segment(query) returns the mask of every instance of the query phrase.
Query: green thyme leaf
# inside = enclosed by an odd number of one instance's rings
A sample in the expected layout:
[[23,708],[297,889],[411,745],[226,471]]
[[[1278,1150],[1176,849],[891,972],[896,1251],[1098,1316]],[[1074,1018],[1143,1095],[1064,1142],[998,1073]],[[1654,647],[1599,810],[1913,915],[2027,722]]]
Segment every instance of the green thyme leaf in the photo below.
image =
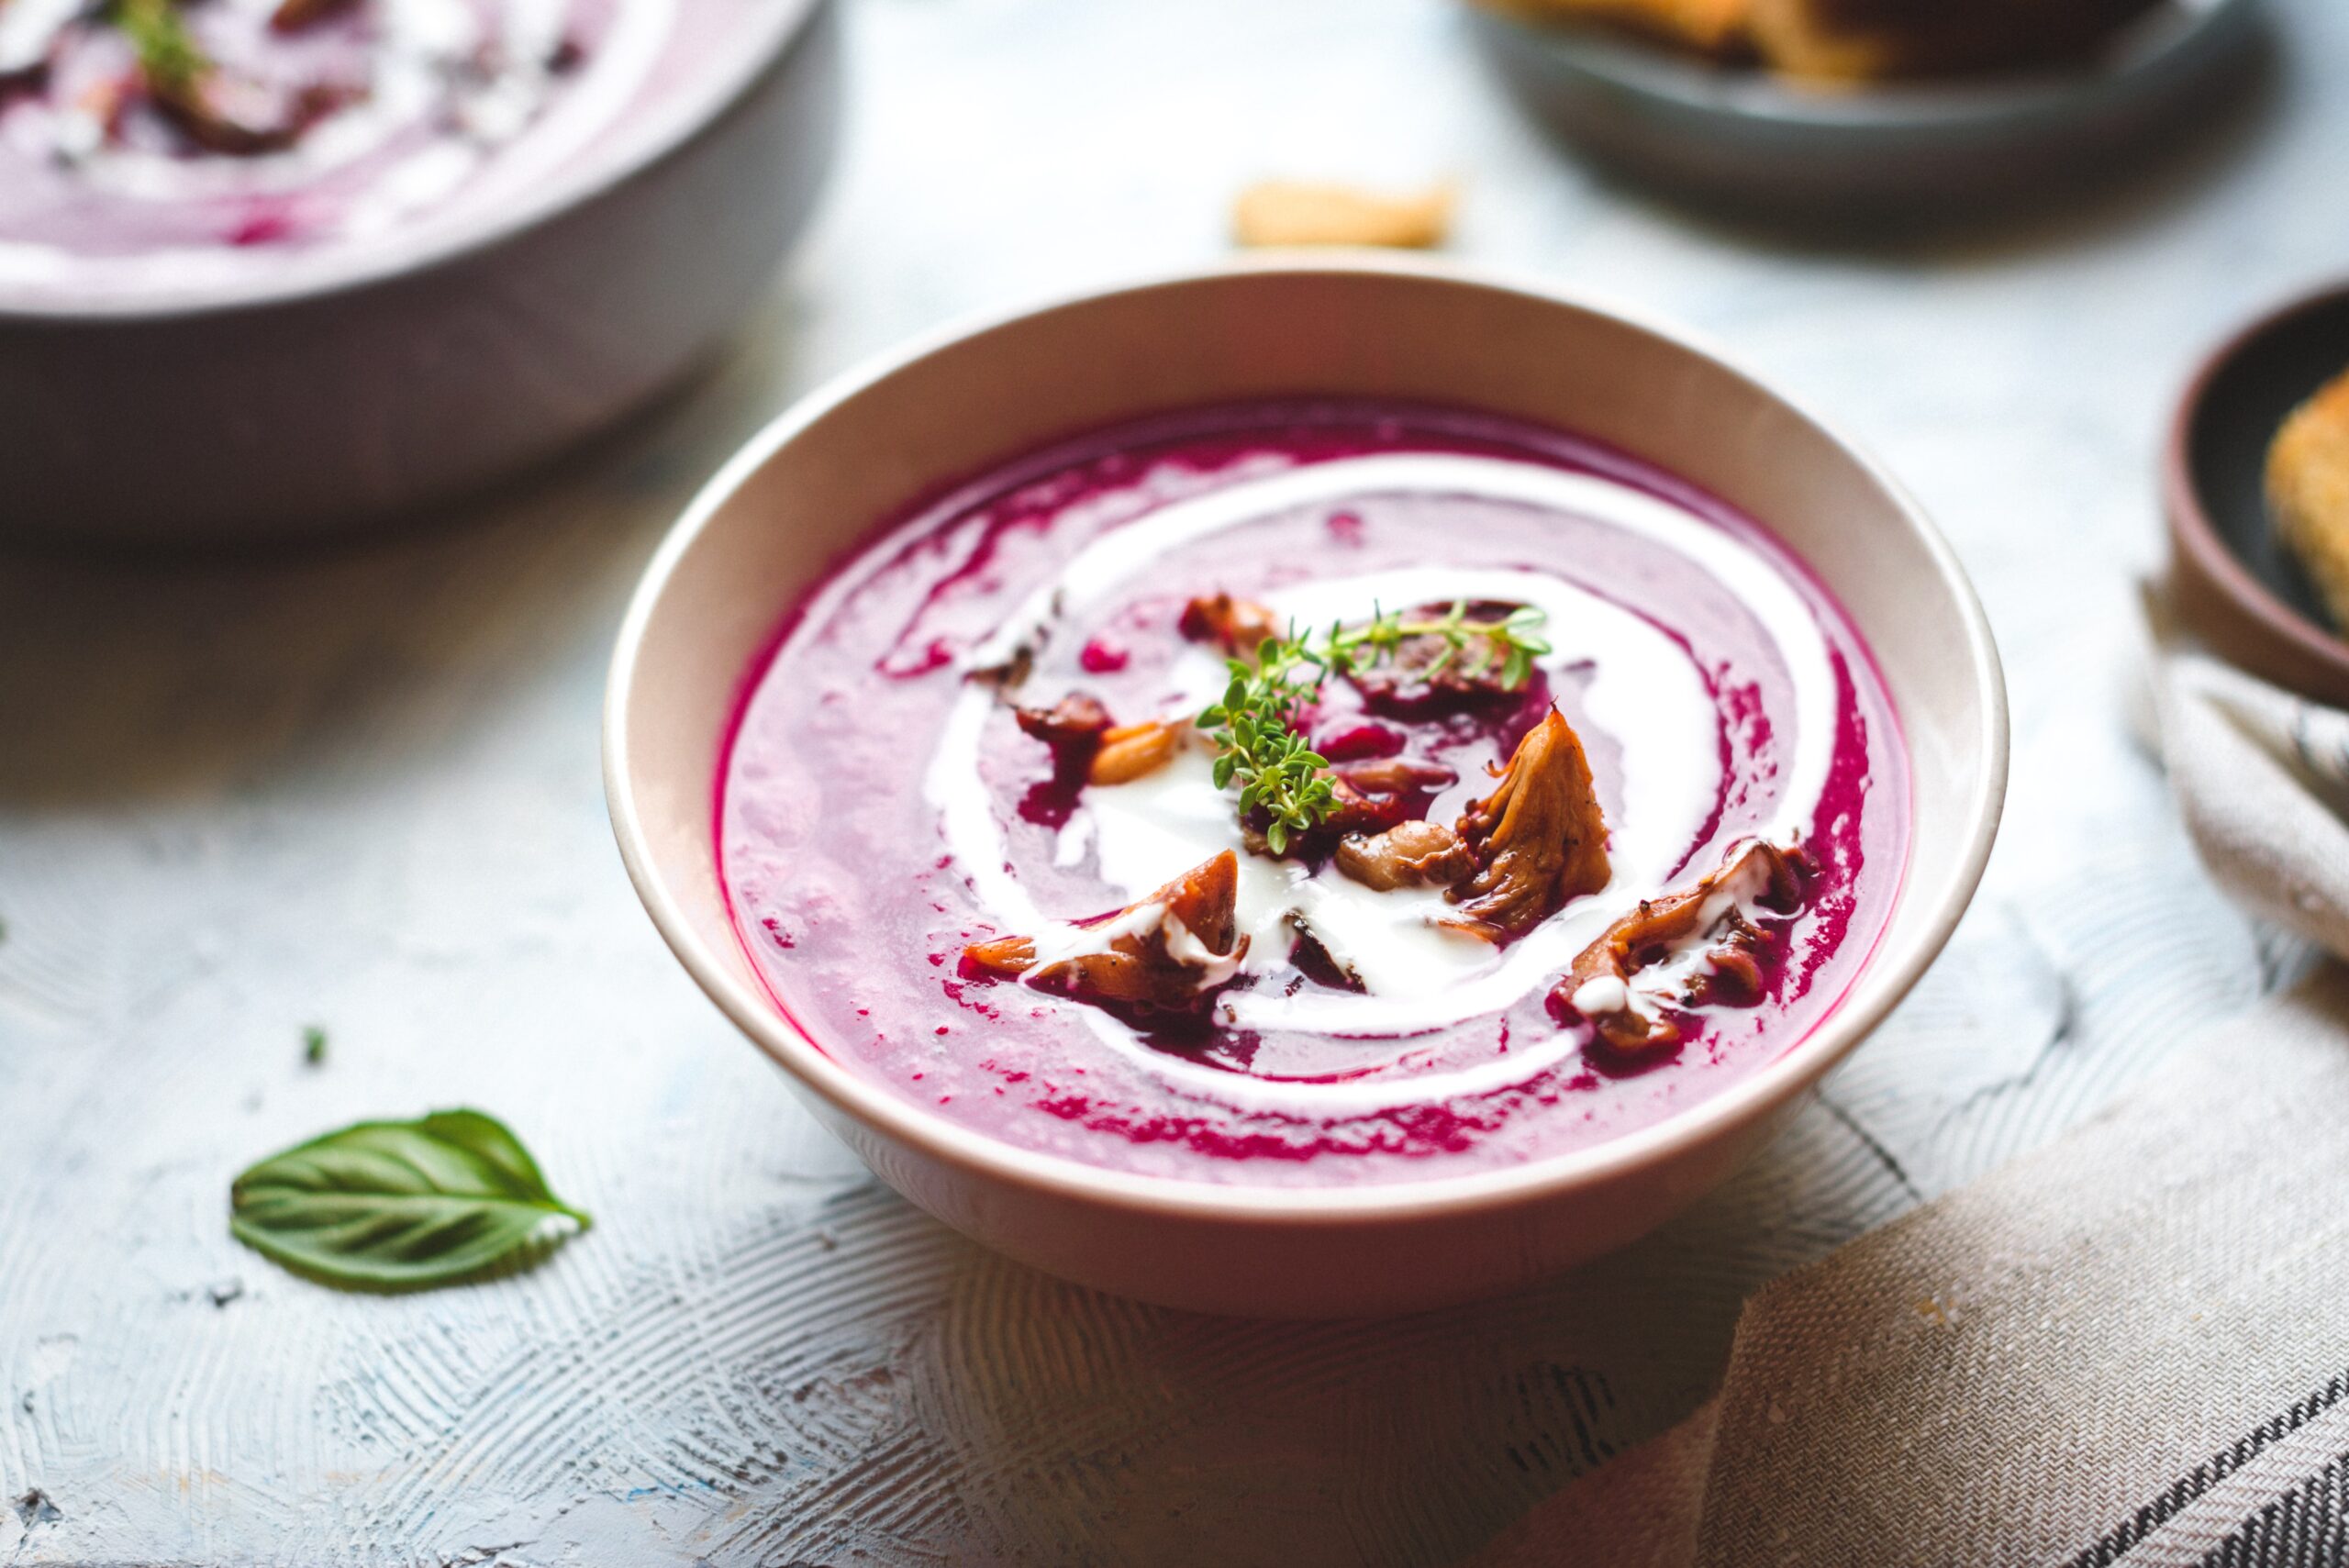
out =
[[116,27],[129,39],[136,52],[142,75],[150,90],[162,96],[186,93],[212,70],[212,62],[189,32],[175,0],[114,0],[109,14]]
[[1470,619],[1464,603],[1455,602],[1441,617],[1410,619],[1378,609],[1360,627],[1335,621],[1319,641],[1295,632],[1262,642],[1254,664],[1229,660],[1230,678],[1221,701],[1200,713],[1197,722],[1219,748],[1213,775],[1219,790],[1239,784],[1238,809],[1243,817],[1263,813],[1264,841],[1275,856],[1283,853],[1295,837],[1319,825],[1336,806],[1326,759],[1312,751],[1296,727],[1327,679],[1376,667],[1413,638],[1438,638],[1444,645],[1422,673],[1431,678],[1461,657],[1469,674],[1481,679],[1499,663],[1501,685],[1513,690],[1531,677],[1534,658],[1550,651],[1549,644],[1532,634],[1545,620],[1538,606],[1518,606],[1498,621]]
[[328,1045],[328,1037],[324,1028],[316,1025],[305,1026],[302,1031],[305,1062],[314,1066],[322,1064],[326,1059]]
[[555,1199],[529,1153],[506,1126],[478,1110],[458,1109],[433,1113],[417,1121],[363,1122],[326,1134],[254,1164],[236,1179],[230,1193],[230,1229],[237,1239],[293,1271],[331,1284],[373,1290],[414,1289],[455,1283],[535,1260],[591,1225],[589,1216]]

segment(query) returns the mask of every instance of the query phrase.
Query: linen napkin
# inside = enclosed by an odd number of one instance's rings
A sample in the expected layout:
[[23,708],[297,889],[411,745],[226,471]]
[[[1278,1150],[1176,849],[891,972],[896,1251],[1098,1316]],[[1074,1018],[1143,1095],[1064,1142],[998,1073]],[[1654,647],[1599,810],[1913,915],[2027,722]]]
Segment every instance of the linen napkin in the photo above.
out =
[[2142,736],[2159,751],[2188,829],[2207,868],[2223,891],[2245,908],[2349,959],[2349,715],[2275,687],[2207,654],[2180,629],[2159,586],[2143,589],[2148,673],[2134,716]]
[[[2180,1052],[2152,1082],[2059,1140],[1765,1287],[1745,1307],[1719,1397],[1678,1427],[1564,1489],[1480,1556],[1481,1568],[1591,1562],[1662,1568],[1789,1563],[1905,1568],[2334,1568],[2349,1562],[2349,969],[2335,963]],[[2246,908],[2349,957],[2349,715],[2302,700],[2210,659],[2177,635],[2158,592],[2147,593],[2148,673],[2140,724],[2163,759],[2184,819],[2214,880]]]

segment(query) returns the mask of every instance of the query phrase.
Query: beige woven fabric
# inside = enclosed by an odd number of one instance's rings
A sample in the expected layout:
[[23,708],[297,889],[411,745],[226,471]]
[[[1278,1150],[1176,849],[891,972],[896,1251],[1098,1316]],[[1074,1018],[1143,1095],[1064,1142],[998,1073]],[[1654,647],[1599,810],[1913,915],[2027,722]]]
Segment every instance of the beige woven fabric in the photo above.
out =
[[[2151,1084],[2058,1141],[1765,1287],[1746,1305],[1720,1396],[1678,1428],[1567,1488],[1479,1559],[1480,1568],[1597,1562],[1669,1568],[1800,1564],[1843,1568],[2335,1568],[2349,1563],[2349,967],[2335,964],[2187,1050]],[[2185,820],[2214,879],[2245,906],[2349,959],[2349,717],[2268,687],[2181,644],[2148,595],[2154,649],[2143,728],[2162,754]]]
[[[2185,1561],[2150,1539],[2224,1480],[2249,1485],[2243,1465],[2321,1417],[2337,1423],[2349,1361],[2349,972],[2332,965],[2297,992],[2221,1031],[2146,1089],[2065,1139],[1764,1290],[1747,1307],[1725,1389],[1698,1561],[1708,1565],[1771,1562],[1988,1565]],[[2254,1510],[2240,1494],[2205,1522],[2223,1537]],[[2349,1452],[2349,1434],[2334,1430],[2318,1461]],[[2316,1471],[2293,1465],[2272,1485],[2298,1485]]]
[[2323,1567],[2349,1557],[2349,969],[2336,965],[2211,1037],[2143,1090],[2048,1147],[1766,1287],[1747,1306],[1718,1405],[1564,1491],[1478,1559],[1480,1568],[1598,1562],[1670,1568],[1797,1564],[1862,1568]]
[[1718,1402],[1709,1402],[1678,1425],[1570,1484],[1509,1529],[1475,1560],[1474,1568],[1557,1568],[1561,1564],[1602,1563],[1608,1568],[1687,1568],[1695,1556],[1704,1493],[1714,1453],[1719,1414]]

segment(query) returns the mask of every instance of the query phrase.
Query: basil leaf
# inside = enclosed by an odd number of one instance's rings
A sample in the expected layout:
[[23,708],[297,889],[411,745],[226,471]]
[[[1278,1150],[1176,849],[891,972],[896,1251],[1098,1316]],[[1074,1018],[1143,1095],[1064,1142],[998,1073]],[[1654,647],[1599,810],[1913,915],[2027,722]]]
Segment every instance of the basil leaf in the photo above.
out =
[[296,1273],[334,1284],[386,1291],[447,1284],[535,1259],[589,1227],[590,1217],[556,1200],[529,1152],[503,1124],[478,1110],[438,1111],[416,1121],[362,1122],[310,1140],[254,1164],[235,1180],[230,1194],[230,1229],[238,1240]]

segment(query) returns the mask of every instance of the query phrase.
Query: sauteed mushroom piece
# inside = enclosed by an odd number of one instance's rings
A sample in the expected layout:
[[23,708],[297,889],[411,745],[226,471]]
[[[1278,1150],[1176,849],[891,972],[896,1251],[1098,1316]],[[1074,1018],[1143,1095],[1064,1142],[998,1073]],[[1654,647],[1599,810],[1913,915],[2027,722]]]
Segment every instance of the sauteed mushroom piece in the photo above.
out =
[[1692,938],[1708,938],[1709,972],[1693,976],[1682,999],[1693,1005],[1750,1006],[1761,998],[1764,976],[1757,954],[1776,940],[1747,918],[1744,904],[1790,913],[1804,898],[1808,862],[1800,852],[1757,841],[1731,851],[1720,869],[1679,891],[1641,903],[1585,949],[1558,989],[1559,995],[1593,1024],[1601,1039],[1620,1050],[1631,1051],[1672,1045],[1682,1037],[1672,1019],[1639,1007],[1629,982],[1640,972],[1685,950]]
[[1335,863],[1343,874],[1377,891],[1428,885],[1451,886],[1475,870],[1473,856],[1452,829],[1427,820],[1409,820],[1377,834],[1351,834],[1341,840],[1334,854]]
[[1080,951],[1041,958],[1035,939],[1016,936],[970,945],[964,951],[960,970],[969,979],[1022,979],[1029,985],[1088,1004],[1174,1010],[1196,1006],[1204,994],[1231,978],[1248,950],[1249,939],[1236,930],[1237,857],[1227,850],[1114,915],[1078,924],[1075,934]]
[[350,7],[356,0],[280,0],[269,18],[272,30],[281,33],[298,32],[325,18]]
[[1183,733],[1181,726],[1161,721],[1112,728],[1102,736],[1100,747],[1087,769],[1087,783],[1096,785],[1119,785],[1149,774],[1170,761],[1181,747]]
[[1144,776],[1171,760],[1181,747],[1183,727],[1160,720],[1119,727],[1097,698],[1079,693],[1065,696],[1051,709],[1016,708],[1015,718],[1023,732],[1043,742],[1052,751],[1056,773],[1097,785],[1117,785]]
[[1454,783],[1457,775],[1450,768],[1399,757],[1335,766],[1329,771],[1336,801],[1323,826],[1341,835],[1375,833],[1397,827],[1423,811],[1431,795]]
[[1457,925],[1498,942],[1522,936],[1570,900],[1602,889],[1611,877],[1606,851],[1607,829],[1586,757],[1577,735],[1554,706],[1519,744],[1492,795],[1462,814],[1455,831],[1476,858],[1477,873],[1448,895],[1461,908]]
[[1105,734],[1114,726],[1108,712],[1097,699],[1082,693],[1072,693],[1051,708],[1015,708],[1015,718],[1021,731],[1052,748],[1056,754],[1065,747],[1097,747]]
[[1264,641],[1280,635],[1282,629],[1271,608],[1253,601],[1237,598],[1226,592],[1211,595],[1190,599],[1177,623],[1181,635],[1193,641],[1215,644],[1229,655],[1253,661]]

